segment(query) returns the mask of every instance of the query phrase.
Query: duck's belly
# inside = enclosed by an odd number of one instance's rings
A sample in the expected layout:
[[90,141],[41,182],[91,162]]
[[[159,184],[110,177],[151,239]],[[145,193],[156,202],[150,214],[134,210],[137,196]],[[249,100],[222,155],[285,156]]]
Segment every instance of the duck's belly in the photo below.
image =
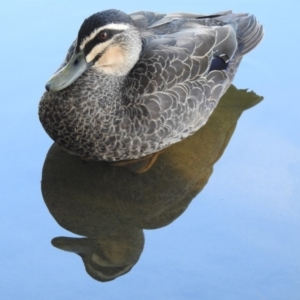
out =
[[[73,120],[57,113],[50,113],[41,105],[39,114],[41,122],[44,128],[49,135],[62,149],[70,154],[79,156],[88,160],[115,161],[137,159],[160,151],[175,143],[180,141],[190,135],[204,124],[204,121],[198,124],[197,128],[185,130],[175,136],[171,134],[172,126],[166,126],[154,132],[150,132],[147,128],[147,124],[139,123],[141,124],[130,123],[130,125],[122,127],[127,122],[121,121],[112,120],[107,116],[104,123],[97,117],[87,119],[75,115]],[[117,125],[111,125],[112,123]]]
[[[92,159],[108,161],[116,161],[141,158],[161,150],[169,146],[172,142],[162,139],[162,130],[155,133],[149,133],[149,122],[133,117],[134,122],[130,116],[105,114],[87,107],[85,108],[75,107],[74,104],[68,106],[68,101],[58,99],[49,93],[45,93],[41,100],[39,108],[39,118],[45,130],[49,135],[62,149],[71,154],[79,156],[86,159]],[[95,107],[95,104],[90,103],[89,107]]]

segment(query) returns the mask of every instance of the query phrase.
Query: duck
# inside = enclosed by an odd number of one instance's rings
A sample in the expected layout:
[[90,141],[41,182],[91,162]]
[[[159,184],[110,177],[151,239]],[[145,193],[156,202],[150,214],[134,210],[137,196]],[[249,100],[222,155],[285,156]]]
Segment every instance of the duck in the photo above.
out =
[[204,125],[231,84],[243,56],[256,47],[263,37],[263,28],[253,15],[228,11],[206,15],[187,13],[159,13],[144,11],[127,14],[114,8],[96,13],[85,19],[79,29],[76,39],[71,45],[61,66],[47,82],[39,104],[39,119],[47,134],[67,153],[79,156],[84,159],[119,163],[151,157],[151,165],[158,153],[192,135]]

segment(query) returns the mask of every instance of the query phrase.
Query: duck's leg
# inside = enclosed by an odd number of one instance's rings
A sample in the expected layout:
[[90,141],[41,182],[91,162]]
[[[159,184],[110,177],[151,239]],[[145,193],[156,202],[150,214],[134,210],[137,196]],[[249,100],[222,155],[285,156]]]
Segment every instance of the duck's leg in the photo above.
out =
[[149,170],[153,165],[156,161],[160,153],[161,155],[162,151],[161,151],[148,155],[148,156],[133,160],[127,160],[116,162],[113,163],[114,166],[119,166],[124,167],[130,171],[136,174],[140,174],[145,172]]

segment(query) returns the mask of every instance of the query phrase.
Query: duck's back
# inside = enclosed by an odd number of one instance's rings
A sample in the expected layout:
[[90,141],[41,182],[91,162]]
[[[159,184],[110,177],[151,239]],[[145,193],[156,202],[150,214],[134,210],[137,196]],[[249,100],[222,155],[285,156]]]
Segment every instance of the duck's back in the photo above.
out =
[[158,35],[165,36],[169,34],[183,33],[188,31],[197,34],[197,25],[214,28],[214,30],[219,31],[222,26],[230,25],[234,28],[241,52],[241,56],[252,50],[259,43],[263,37],[263,26],[257,22],[255,16],[244,13],[233,13],[230,11],[221,12],[209,15],[194,14],[188,13],[177,13],[163,14],[146,11],[140,11],[130,14],[136,25],[147,37],[146,31],[150,32],[154,35]]

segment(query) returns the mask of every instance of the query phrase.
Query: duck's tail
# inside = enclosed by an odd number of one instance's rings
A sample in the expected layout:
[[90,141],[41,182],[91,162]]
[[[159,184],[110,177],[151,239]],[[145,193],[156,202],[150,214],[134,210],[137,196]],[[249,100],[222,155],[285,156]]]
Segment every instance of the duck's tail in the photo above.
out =
[[263,29],[263,25],[259,24],[255,17],[253,15],[249,15],[251,16],[242,17],[240,21],[238,23],[237,36],[238,40],[238,44],[241,51],[242,56],[243,55],[249,52],[257,46],[262,39],[264,34]]
[[230,12],[225,12],[225,14],[217,18],[224,22],[228,23],[232,25],[236,28],[236,33],[238,41],[238,45],[241,55],[244,55],[249,52],[257,46],[262,39],[264,34],[263,27],[256,19],[255,16],[247,14],[233,14]]

